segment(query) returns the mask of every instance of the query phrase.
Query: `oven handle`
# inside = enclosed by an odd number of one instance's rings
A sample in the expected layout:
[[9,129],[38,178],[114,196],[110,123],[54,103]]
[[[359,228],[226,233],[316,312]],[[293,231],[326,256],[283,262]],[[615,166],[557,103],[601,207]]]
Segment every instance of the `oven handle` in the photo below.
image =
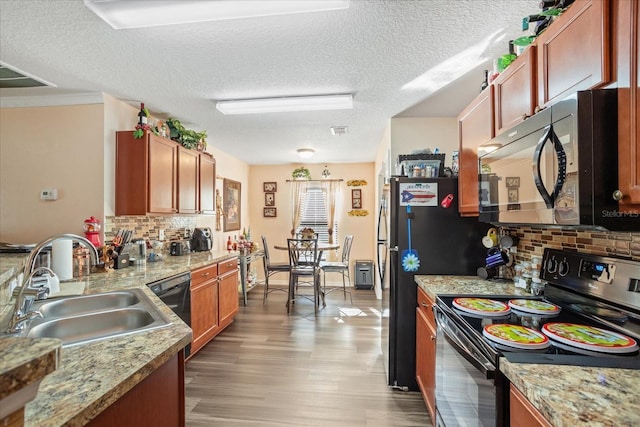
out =
[[442,331],[446,340],[450,343],[455,350],[484,375],[486,379],[495,379],[495,366],[485,357],[477,351],[470,350],[471,344],[465,345],[455,332],[462,334],[462,331],[455,331],[455,326],[450,330],[449,325],[450,319],[446,319],[446,315],[438,307],[434,306],[434,310],[436,313],[436,318],[438,329]]

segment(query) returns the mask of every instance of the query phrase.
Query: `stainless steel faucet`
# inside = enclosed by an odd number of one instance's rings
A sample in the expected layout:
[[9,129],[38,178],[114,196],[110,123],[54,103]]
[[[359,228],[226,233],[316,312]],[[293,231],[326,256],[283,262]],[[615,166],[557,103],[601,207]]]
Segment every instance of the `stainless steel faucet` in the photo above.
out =
[[[77,241],[83,246],[89,250],[92,261],[92,265],[97,265],[99,260],[98,251],[89,240],[84,237],[73,234],[59,234],[50,237],[37,244],[31,252],[25,263],[24,270],[24,278],[15,299],[15,303],[9,326],[7,333],[15,333],[23,331],[26,321],[34,317],[43,316],[39,312],[30,311],[31,304],[25,302],[25,294],[30,286],[33,276],[40,270],[35,268],[35,263],[38,255],[44,248],[56,240],[69,239]],[[40,298],[46,298],[46,295],[40,294]]]

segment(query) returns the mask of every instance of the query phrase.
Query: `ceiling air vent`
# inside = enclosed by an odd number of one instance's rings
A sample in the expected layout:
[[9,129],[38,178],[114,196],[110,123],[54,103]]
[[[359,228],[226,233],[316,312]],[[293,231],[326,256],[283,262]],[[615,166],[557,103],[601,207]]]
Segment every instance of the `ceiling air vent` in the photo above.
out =
[[10,67],[5,64],[0,63],[0,88],[24,88],[48,86],[54,86],[41,80],[34,78],[36,77],[26,75],[26,73],[21,72],[12,67]]
[[348,133],[349,131],[348,126],[334,126],[330,128],[331,130],[332,135],[336,136],[340,136]]

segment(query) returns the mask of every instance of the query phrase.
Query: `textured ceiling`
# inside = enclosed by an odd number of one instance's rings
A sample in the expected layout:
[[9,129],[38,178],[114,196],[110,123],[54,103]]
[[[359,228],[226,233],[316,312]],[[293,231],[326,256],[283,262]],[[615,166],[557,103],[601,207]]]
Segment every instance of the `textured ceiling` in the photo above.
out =
[[[468,0],[376,1],[352,0],[347,10],[125,30],[114,30],[85,7],[82,0],[0,0],[0,61],[53,84],[58,88],[1,89],[2,106],[10,106],[17,97],[61,93],[104,92],[134,105],[142,101],[155,114],[177,117],[189,128],[207,131],[209,144],[251,164],[299,163],[295,149],[310,146],[317,152],[310,162],[319,163],[373,161],[384,130],[392,117],[454,117],[478,94],[483,69],[490,68],[492,59],[506,53],[509,40],[521,35],[520,24],[522,17],[537,11],[539,0]],[[354,93],[354,109],[328,112],[275,113],[262,115],[224,116],[215,109],[215,100],[326,94]],[[348,135],[332,136],[330,126],[349,126]]]

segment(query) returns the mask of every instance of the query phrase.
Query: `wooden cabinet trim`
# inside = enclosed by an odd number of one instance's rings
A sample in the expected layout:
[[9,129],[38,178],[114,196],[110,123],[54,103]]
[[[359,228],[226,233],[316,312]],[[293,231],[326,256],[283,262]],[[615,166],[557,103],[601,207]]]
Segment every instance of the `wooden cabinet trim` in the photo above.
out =
[[535,408],[522,392],[521,392],[512,384],[510,384],[510,423],[511,427],[552,427],[552,424],[548,422],[544,416]]
[[178,212],[192,214],[199,212],[199,194],[200,166],[199,153],[195,151],[179,146],[177,156],[177,188]]

